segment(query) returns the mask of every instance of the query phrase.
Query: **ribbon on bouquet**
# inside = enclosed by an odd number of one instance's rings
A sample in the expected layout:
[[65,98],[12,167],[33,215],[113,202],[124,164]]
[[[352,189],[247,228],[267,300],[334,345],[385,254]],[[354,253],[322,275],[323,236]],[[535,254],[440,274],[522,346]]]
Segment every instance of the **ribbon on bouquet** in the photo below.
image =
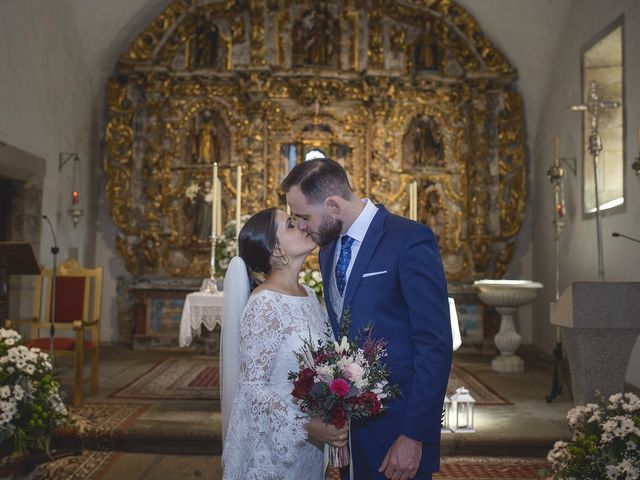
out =
[[[349,475],[350,480],[354,480],[353,465],[352,447],[351,438],[351,422],[349,418],[348,429],[348,449],[347,453],[349,456]],[[327,467],[330,465],[331,449],[337,447],[333,447],[330,445],[325,443],[324,448],[324,455],[323,470],[326,475]]]

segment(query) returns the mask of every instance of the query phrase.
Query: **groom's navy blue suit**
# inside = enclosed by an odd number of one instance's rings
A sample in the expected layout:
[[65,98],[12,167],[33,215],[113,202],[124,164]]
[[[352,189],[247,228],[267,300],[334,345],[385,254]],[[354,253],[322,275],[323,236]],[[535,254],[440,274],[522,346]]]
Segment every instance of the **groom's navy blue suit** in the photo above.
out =
[[[432,231],[421,224],[390,213],[380,205],[363,240],[352,268],[344,294],[344,310],[351,310],[350,338],[356,336],[371,322],[373,326],[373,336],[383,338],[388,342],[386,363],[391,373],[390,382],[399,384],[403,396],[388,402],[388,410],[380,416],[368,421],[356,421],[352,423],[352,460],[356,480],[377,479],[385,478],[378,470],[388,450],[399,435],[403,435],[423,443],[421,462],[416,478],[431,478],[430,473],[439,470],[439,458],[441,414],[452,357],[452,342],[446,282],[438,247]],[[331,279],[337,241],[320,250],[319,258],[325,289],[325,298],[334,332],[338,336],[339,322],[333,310],[328,285]],[[364,274],[383,272],[373,275]]]

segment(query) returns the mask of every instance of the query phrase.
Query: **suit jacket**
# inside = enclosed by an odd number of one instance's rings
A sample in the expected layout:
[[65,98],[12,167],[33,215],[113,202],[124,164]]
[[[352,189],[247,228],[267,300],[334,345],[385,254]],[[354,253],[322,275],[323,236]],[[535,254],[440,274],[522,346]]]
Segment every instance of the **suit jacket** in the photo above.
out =
[[[402,397],[387,402],[388,410],[377,418],[352,422],[352,439],[376,469],[381,463],[388,449],[400,434],[424,443],[419,472],[433,472],[439,470],[439,452],[442,408],[452,359],[452,337],[449,316],[447,286],[443,267],[435,237],[430,229],[421,224],[390,213],[384,207],[380,206],[370,225],[351,270],[344,296],[344,309],[351,312],[350,338],[363,334],[366,326],[371,322],[373,326],[372,336],[387,340],[387,365],[390,371],[390,382],[399,384]],[[320,250],[319,259],[323,280],[327,285],[331,278],[337,240]],[[330,289],[325,288],[325,298],[332,326],[337,337],[339,329],[338,320],[331,306]]]

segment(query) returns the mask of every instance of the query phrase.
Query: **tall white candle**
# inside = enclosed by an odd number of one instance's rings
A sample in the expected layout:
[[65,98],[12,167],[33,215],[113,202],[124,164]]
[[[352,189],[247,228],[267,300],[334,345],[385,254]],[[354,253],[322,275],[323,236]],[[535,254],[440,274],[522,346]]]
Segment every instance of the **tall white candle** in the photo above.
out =
[[242,177],[242,172],[241,165],[237,165],[236,188],[236,230],[235,232],[236,236],[236,240],[239,236],[241,217],[241,199]]
[[217,210],[216,219],[216,231],[219,236],[223,236],[222,221],[222,204],[221,200],[222,186],[220,178],[216,178],[217,184],[217,195],[216,212]]
[[213,173],[211,185],[211,206],[212,210],[211,215],[211,236],[215,238],[217,237],[216,225],[217,209],[217,197],[218,193],[217,190],[218,184],[217,180],[218,176],[218,167],[217,162],[214,162],[213,167]]

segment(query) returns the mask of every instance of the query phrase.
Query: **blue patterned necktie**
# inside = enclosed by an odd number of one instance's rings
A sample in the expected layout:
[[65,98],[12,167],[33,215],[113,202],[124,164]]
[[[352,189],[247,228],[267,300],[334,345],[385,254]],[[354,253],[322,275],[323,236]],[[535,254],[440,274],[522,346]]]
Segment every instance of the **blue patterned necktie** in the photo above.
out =
[[346,273],[350,263],[351,257],[351,247],[354,241],[354,239],[345,234],[341,239],[341,248],[339,257],[335,267],[335,272],[336,282],[340,295],[343,296],[346,284]]

